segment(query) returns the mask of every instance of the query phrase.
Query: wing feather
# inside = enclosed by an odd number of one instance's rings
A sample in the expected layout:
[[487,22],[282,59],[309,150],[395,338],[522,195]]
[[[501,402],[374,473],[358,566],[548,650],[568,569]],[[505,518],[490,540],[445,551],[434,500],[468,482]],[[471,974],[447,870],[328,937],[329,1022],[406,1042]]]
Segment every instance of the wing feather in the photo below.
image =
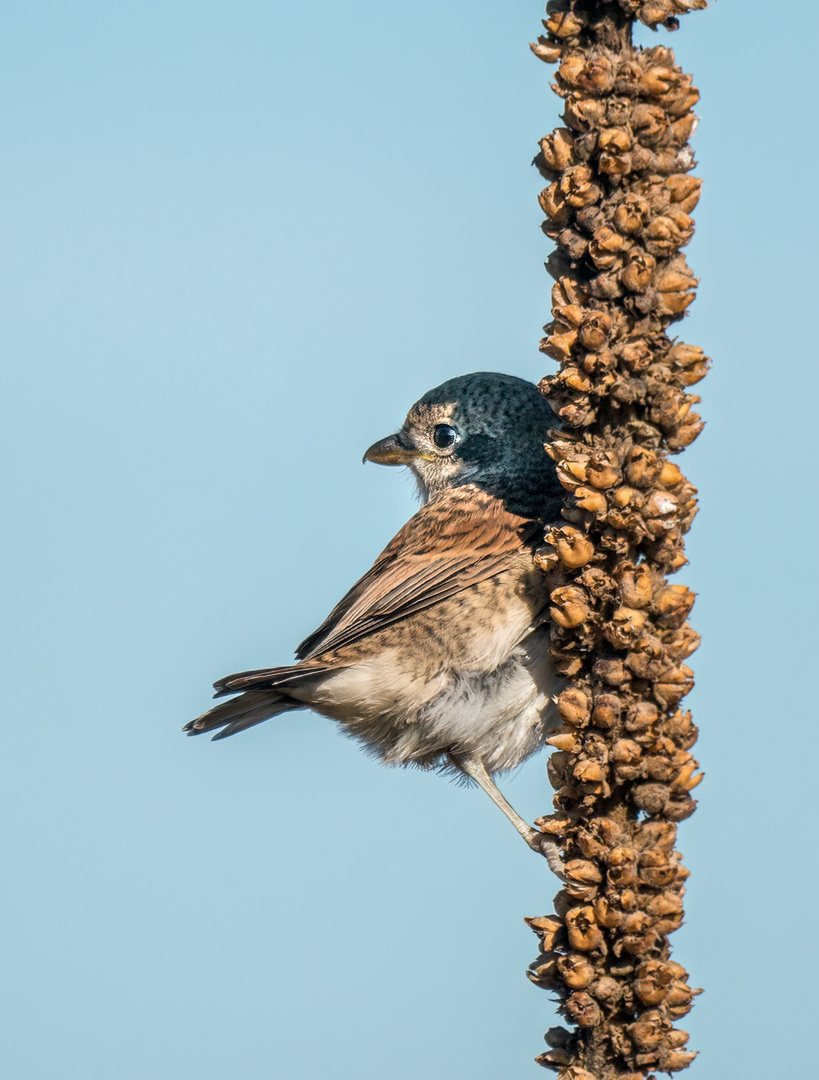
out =
[[351,589],[319,628],[301,644],[296,654],[299,659],[312,659],[334,650],[340,649],[495,575],[514,565],[521,553],[532,550],[531,543],[542,530],[542,525],[507,511],[500,500],[471,485],[448,490],[422,507],[393,539],[368,572]]

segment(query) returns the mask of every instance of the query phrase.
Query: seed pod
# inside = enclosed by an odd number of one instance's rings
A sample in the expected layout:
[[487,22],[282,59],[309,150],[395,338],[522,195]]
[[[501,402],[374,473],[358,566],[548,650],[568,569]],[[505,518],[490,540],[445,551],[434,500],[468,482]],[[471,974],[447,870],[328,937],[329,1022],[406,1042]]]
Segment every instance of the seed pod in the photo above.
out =
[[549,615],[553,622],[564,628],[570,628],[578,626],[587,618],[590,613],[587,593],[576,586],[565,586],[553,590],[551,594],[551,605],[549,609]]
[[622,709],[622,703],[616,695],[607,693],[595,695],[594,707],[592,713],[592,721],[596,727],[608,730],[617,725]]
[[541,36],[536,43],[530,43],[529,46],[534,55],[539,59],[547,63],[553,63],[557,62],[562,54],[563,46],[558,44],[549,42],[547,39]]
[[549,543],[553,544],[562,565],[570,569],[577,569],[587,564],[594,557],[594,546],[587,536],[575,528],[568,526],[547,531],[547,538]]
[[526,973],[530,980],[545,988],[550,988],[557,985],[558,973],[557,963],[559,958],[556,953],[544,953],[535,961],[531,964]]
[[623,286],[631,292],[638,293],[644,292],[651,282],[656,268],[656,260],[644,250],[634,246],[626,255],[626,264],[620,272],[618,277]]
[[647,566],[643,565],[636,566],[631,563],[624,563],[618,568],[617,577],[619,592],[624,606],[630,609],[646,609],[652,601],[653,591],[653,586],[651,574]]
[[566,170],[558,183],[568,205],[574,208],[578,208],[590,205],[598,201],[602,191],[593,181],[593,172],[591,168],[585,165],[578,165]]
[[550,220],[558,224],[565,224],[570,220],[572,211],[564,193],[560,188],[557,181],[541,192],[538,198],[541,208]]
[[570,1063],[571,1059],[569,1052],[563,1049],[556,1049],[542,1053],[534,1058],[535,1063],[545,1067],[554,1069]]
[[631,847],[620,846],[612,849],[608,854],[607,860],[608,866],[607,874],[609,883],[614,887],[620,889],[637,881],[637,854]]
[[560,39],[573,37],[579,35],[588,21],[583,13],[570,10],[552,12],[549,18],[542,23],[549,33]]
[[567,729],[566,731],[558,731],[550,735],[544,740],[547,744],[560,751],[569,752],[575,749],[578,744],[578,737],[576,733]]
[[672,203],[677,205],[686,213],[690,214],[699,200],[702,183],[701,179],[684,174],[667,177],[665,185]]
[[540,938],[543,952],[549,952],[563,935],[563,922],[554,915],[528,917],[524,920]]
[[566,877],[579,884],[587,886],[599,884],[602,880],[602,873],[595,863],[587,859],[573,859],[564,864],[564,870]]
[[567,98],[564,113],[564,119],[574,129],[581,132],[587,132],[593,127],[599,126],[606,114],[606,104],[601,100],[572,93]]
[[581,690],[573,686],[562,691],[557,700],[557,711],[563,721],[575,727],[582,727],[588,722],[591,710],[591,704],[587,695]]
[[586,957],[576,953],[572,953],[559,959],[557,963],[557,967],[566,985],[572,990],[581,990],[586,988],[592,981],[595,975],[595,969]]
[[593,906],[585,905],[570,910],[565,917],[566,926],[569,942],[572,948],[580,952],[588,952],[599,948],[603,942],[603,935],[596,921]]
[[596,1001],[586,991],[579,991],[572,994],[566,1002],[564,1007],[567,1013],[580,1028],[595,1028],[601,1023],[603,1016],[602,1011]]
[[561,1070],[558,1076],[558,1080],[599,1080],[598,1077],[582,1067],[576,1065],[572,1065],[565,1069]]
[[638,808],[650,814],[661,814],[669,801],[670,793],[668,787],[663,784],[650,782],[637,785],[633,788],[631,793],[632,799]]

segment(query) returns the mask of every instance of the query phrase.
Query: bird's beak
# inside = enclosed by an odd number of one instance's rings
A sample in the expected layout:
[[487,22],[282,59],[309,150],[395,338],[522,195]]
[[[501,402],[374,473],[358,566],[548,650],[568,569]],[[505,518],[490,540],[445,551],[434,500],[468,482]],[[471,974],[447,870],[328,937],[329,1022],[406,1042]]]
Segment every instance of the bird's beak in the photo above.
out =
[[426,458],[430,456],[420,452],[416,449],[407,445],[403,436],[398,433],[387,437],[373,444],[365,453],[362,460],[389,466],[410,465],[419,458]]

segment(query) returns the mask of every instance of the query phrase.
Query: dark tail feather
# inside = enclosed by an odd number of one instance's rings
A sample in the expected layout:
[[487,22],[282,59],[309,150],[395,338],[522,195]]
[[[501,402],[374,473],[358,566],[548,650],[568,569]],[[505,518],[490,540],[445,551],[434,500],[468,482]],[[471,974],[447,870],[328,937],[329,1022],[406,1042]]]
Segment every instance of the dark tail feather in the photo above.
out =
[[253,691],[244,693],[230,701],[222,703],[184,726],[183,731],[190,735],[197,735],[220,728],[224,729],[212,737],[216,740],[227,737],[291,709],[302,708],[303,704],[284,695],[265,691]]
[[295,686],[335,670],[329,666],[299,664],[275,668],[254,670],[229,675],[214,683],[215,698],[241,691],[273,691],[279,689],[286,691],[289,686]]

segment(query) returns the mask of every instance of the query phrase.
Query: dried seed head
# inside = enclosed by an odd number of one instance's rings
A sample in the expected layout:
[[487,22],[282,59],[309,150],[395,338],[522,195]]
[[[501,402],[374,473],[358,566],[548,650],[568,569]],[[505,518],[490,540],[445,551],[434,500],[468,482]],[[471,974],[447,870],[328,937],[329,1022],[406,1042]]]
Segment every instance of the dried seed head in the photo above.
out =
[[529,46],[534,55],[546,63],[553,63],[557,62],[562,54],[563,46],[558,44],[549,42],[547,39],[541,36],[536,43],[530,43]]
[[548,1068],[556,1069],[562,1066],[570,1063],[571,1059],[569,1052],[563,1049],[554,1049],[536,1056],[534,1059],[535,1063]]
[[637,784],[632,790],[631,797],[637,807],[649,814],[661,814],[669,801],[670,793],[668,787],[662,783],[649,783]]
[[578,745],[578,737],[576,733],[572,731],[564,731],[554,733],[545,739],[546,743],[558,750],[568,752],[573,750]]
[[577,569],[587,564],[592,558],[594,554],[594,546],[587,536],[577,529],[570,526],[563,527],[547,531],[546,536],[547,541],[553,545],[563,566],[569,569]]
[[550,618],[559,626],[566,628],[572,628],[578,626],[588,617],[590,610],[588,594],[582,589],[576,586],[564,586],[553,590],[551,594],[551,605],[549,609]]
[[594,908],[590,905],[585,905],[573,908],[564,917],[570,945],[574,949],[580,952],[587,952],[599,948],[603,942],[603,935],[595,919]]
[[577,1025],[582,1028],[595,1028],[601,1023],[603,1016],[602,1010],[595,1000],[585,991],[580,990],[572,994],[566,1002],[564,1008],[566,1012]]
[[608,693],[595,695],[594,706],[592,713],[592,722],[596,727],[608,730],[615,726],[619,719],[622,709],[622,702],[616,695]]
[[595,975],[595,969],[587,958],[577,953],[573,953],[558,959],[557,967],[566,985],[572,990],[581,990],[586,988],[592,981]]
[[587,22],[587,17],[583,12],[568,10],[552,11],[549,18],[542,23],[549,33],[560,39],[574,37],[581,33]]

